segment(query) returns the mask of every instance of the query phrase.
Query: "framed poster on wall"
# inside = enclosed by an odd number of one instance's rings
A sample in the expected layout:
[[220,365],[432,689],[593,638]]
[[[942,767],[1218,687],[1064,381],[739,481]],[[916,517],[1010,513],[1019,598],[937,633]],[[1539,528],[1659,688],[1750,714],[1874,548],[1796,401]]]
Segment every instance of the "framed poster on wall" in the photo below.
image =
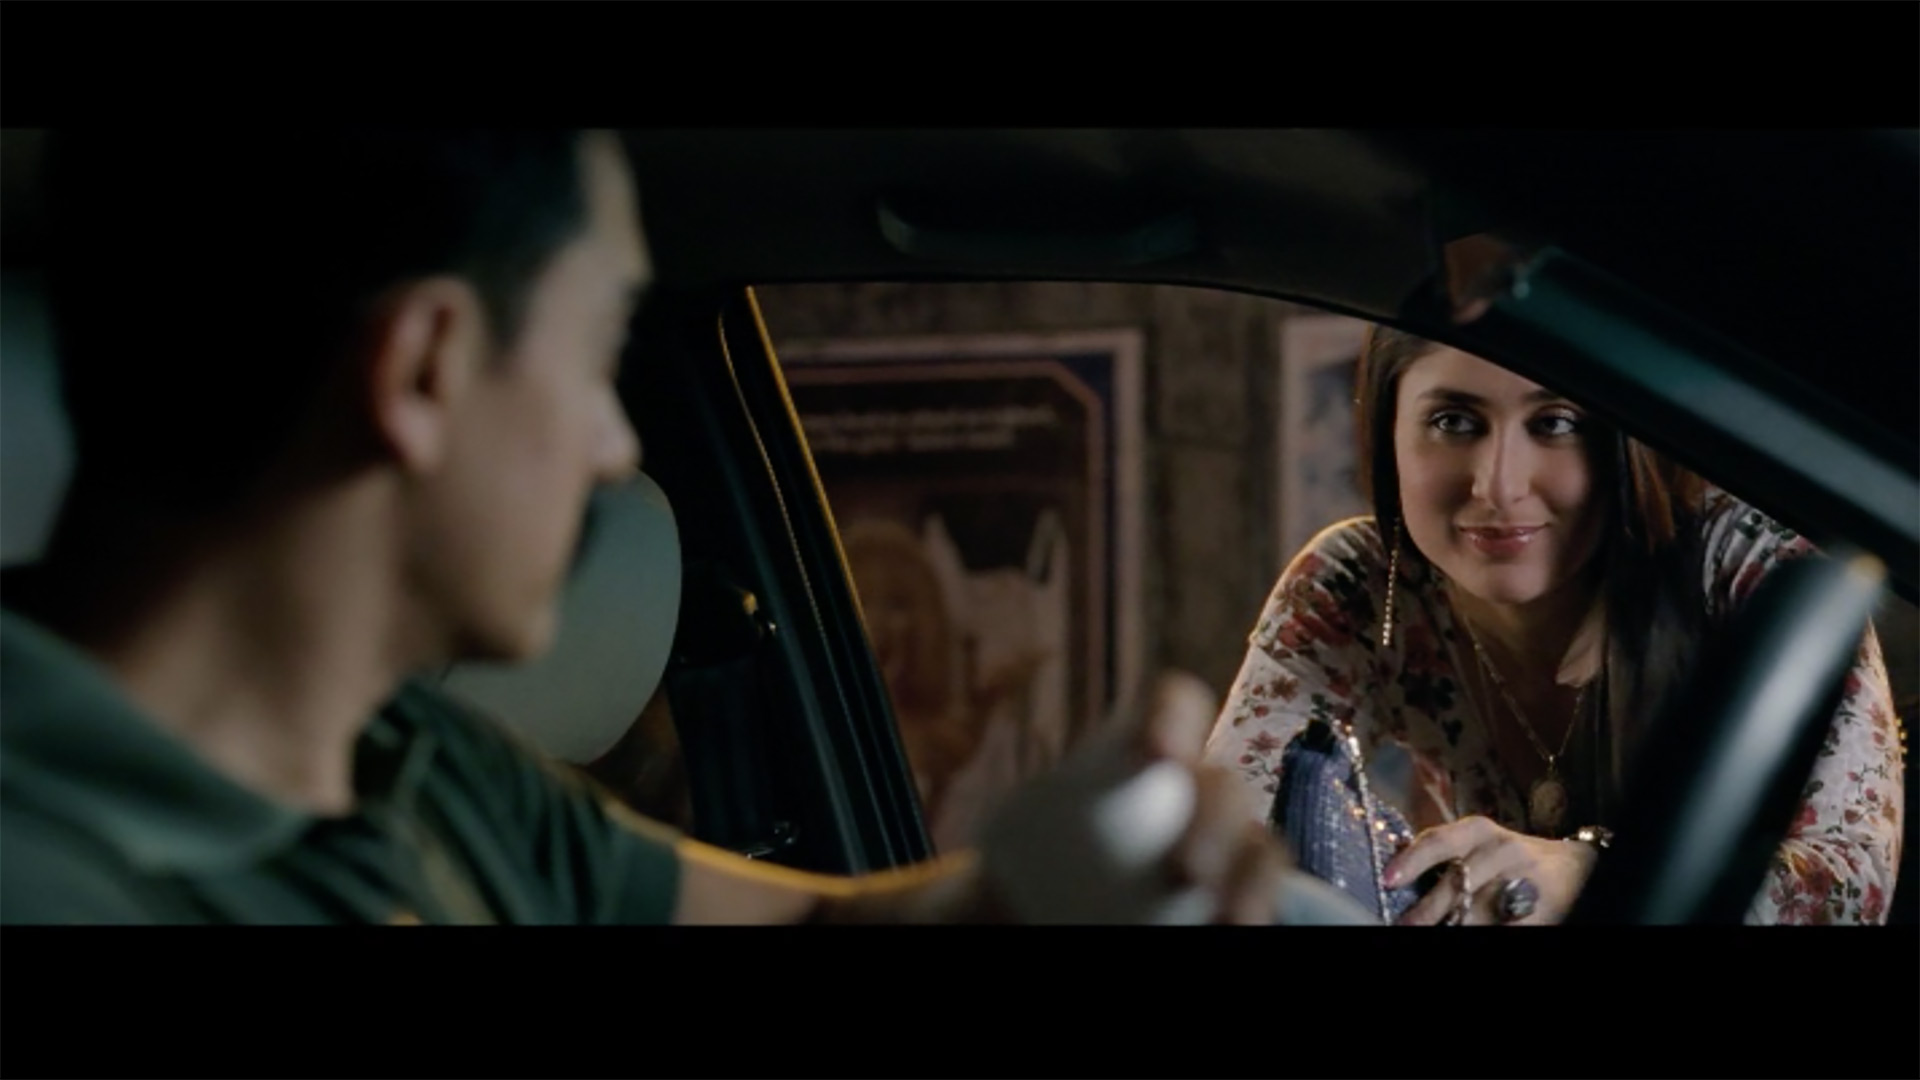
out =
[[1140,676],[1141,440],[1142,335],[1124,330],[1033,335],[954,336],[781,343],[778,356],[839,532],[871,641],[886,680],[937,849],[967,844],[984,815],[1020,780],[1044,771],[1131,698]]

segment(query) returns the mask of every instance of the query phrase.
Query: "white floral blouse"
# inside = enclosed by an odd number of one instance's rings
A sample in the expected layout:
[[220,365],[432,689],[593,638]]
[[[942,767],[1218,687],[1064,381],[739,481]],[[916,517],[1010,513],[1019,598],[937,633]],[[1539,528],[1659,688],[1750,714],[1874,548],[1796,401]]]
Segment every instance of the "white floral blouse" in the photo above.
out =
[[[1254,791],[1263,818],[1272,805],[1282,747],[1313,718],[1349,718],[1368,752],[1389,741],[1407,749],[1417,773],[1438,784],[1459,814],[1481,814],[1522,831],[1527,817],[1521,794],[1503,778],[1458,672],[1472,657],[1437,578],[1403,559],[1391,646],[1377,642],[1389,560],[1374,520],[1359,517],[1323,531],[1283,572],[1252,635],[1246,658],[1207,745],[1208,760],[1236,771]],[[1883,923],[1899,863],[1903,799],[1902,746],[1877,636],[1868,630],[1795,822],[1746,918],[1753,923]],[[1814,551],[1808,541],[1723,492],[1713,491],[1705,513],[1707,606],[1712,619],[1741,604],[1771,567]]]

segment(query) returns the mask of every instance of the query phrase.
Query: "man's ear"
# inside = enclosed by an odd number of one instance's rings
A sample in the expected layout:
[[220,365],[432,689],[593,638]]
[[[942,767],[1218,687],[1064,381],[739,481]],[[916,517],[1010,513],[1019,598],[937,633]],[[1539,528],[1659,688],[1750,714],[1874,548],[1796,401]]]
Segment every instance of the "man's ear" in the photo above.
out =
[[372,318],[365,356],[363,385],[369,420],[381,447],[408,472],[431,472],[438,468],[450,442],[455,414],[481,365],[486,361],[490,341],[481,300],[470,285],[456,278],[438,277],[405,284],[381,299]]

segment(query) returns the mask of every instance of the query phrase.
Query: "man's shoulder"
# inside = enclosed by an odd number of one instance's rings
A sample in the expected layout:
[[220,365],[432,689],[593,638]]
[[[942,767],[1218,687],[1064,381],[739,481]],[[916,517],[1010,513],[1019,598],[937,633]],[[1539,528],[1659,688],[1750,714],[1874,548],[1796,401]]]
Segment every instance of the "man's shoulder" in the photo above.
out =
[[19,798],[0,783],[0,851],[4,851],[5,869],[0,875],[0,924],[133,924],[178,920],[155,908],[155,898],[143,885],[143,879],[112,847],[70,821]]
[[[565,764],[552,758],[478,707],[422,678],[405,683],[382,711],[380,719],[406,738],[428,737],[434,745],[434,796],[445,810],[486,822],[492,841],[519,858],[533,852],[523,869],[539,879],[538,888],[554,894],[553,909],[562,921],[664,923],[672,918],[679,888],[679,834],[630,812]],[[547,870],[559,862],[571,862],[576,872],[556,880]]]
[[490,820],[495,828],[517,831],[539,825],[544,815],[563,805],[579,812],[600,801],[584,778],[572,768],[542,752],[538,747],[478,706],[442,688],[429,678],[415,678],[404,683],[381,709],[369,736],[426,749],[430,767],[424,772],[448,782],[433,785],[438,797],[455,799]]
[[398,721],[411,728],[423,730],[446,731],[465,737],[476,734],[484,735],[486,724],[483,716],[477,709],[445,690],[429,675],[417,675],[401,682],[381,710],[381,718]]
[[451,751],[452,759],[470,767],[513,770],[523,769],[549,775],[566,774],[535,746],[480,707],[445,689],[428,676],[417,676],[404,681],[379,712],[377,723],[391,727],[395,733],[410,740],[429,735],[442,751]]

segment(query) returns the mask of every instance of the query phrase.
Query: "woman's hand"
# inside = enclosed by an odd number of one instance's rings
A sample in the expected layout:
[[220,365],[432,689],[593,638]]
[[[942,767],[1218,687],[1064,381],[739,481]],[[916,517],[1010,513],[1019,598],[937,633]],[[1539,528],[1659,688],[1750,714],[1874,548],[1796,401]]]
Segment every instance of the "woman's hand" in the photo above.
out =
[[[1565,918],[1591,871],[1597,853],[1590,844],[1533,837],[1504,828],[1486,817],[1474,816],[1423,831],[1385,866],[1386,885],[1393,888],[1415,880],[1432,868],[1459,861],[1399,921],[1404,925],[1433,925],[1447,919],[1461,904],[1463,879],[1472,893],[1464,921],[1469,924],[1553,924]],[[1509,882],[1528,882],[1532,887],[1532,910],[1517,918],[1503,912],[1502,893]],[[1514,886],[1523,895],[1529,891],[1523,886]]]

